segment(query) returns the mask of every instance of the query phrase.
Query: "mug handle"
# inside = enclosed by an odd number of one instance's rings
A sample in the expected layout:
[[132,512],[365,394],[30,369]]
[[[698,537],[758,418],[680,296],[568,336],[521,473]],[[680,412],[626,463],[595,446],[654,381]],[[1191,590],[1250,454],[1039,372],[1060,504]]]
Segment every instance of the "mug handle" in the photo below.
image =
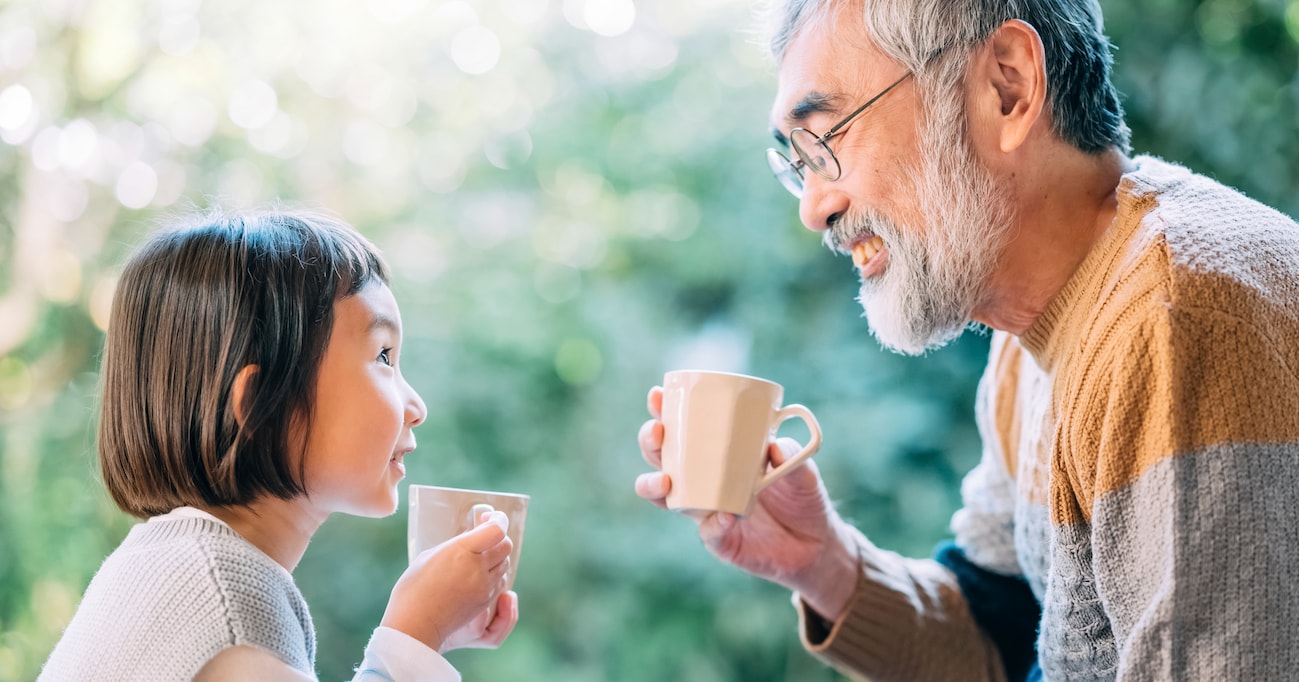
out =
[[800,452],[770,471],[766,472],[757,485],[755,493],[762,490],[791,471],[805,460],[817,452],[821,443],[821,430],[818,422],[809,409],[800,404],[792,404],[780,409],[776,414],[777,419],[776,423],[777,427],[786,420],[797,417],[803,420],[808,427],[811,434],[809,441]]
[[495,511],[492,505],[484,503],[477,503],[472,506],[467,522],[466,529],[475,529],[479,524],[479,519],[483,513],[489,513]]

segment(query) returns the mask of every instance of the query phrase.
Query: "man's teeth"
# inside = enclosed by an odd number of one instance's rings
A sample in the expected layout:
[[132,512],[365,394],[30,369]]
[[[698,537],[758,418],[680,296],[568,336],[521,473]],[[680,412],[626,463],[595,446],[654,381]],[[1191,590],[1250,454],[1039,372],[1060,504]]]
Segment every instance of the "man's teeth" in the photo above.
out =
[[870,239],[859,242],[852,247],[852,256],[855,267],[862,267],[882,249],[884,245],[882,238],[877,235]]

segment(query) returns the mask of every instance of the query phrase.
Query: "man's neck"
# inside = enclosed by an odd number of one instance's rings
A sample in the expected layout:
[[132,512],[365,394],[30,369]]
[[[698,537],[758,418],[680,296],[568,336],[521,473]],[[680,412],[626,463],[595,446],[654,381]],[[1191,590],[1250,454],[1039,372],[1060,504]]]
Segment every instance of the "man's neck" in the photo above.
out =
[[1117,150],[1091,156],[1071,148],[1056,148],[1026,169],[1018,169],[1009,179],[1017,209],[1016,220],[989,284],[988,294],[973,316],[975,320],[996,329],[1019,335],[1029,329],[1065,285],[1112,223],[1117,211],[1117,187],[1123,173],[1131,168],[1131,161]]

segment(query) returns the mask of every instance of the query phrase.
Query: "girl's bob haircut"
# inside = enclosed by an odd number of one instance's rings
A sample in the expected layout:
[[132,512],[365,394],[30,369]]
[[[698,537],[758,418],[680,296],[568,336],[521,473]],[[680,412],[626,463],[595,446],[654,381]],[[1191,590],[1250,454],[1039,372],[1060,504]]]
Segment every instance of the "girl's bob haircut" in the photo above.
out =
[[[183,220],[149,238],[126,263],[114,294],[102,368],[103,393],[97,444],[103,479],[116,505],[141,519],[183,506],[240,506],[267,494],[287,499],[305,494],[303,438],[310,426],[315,378],[331,332],[334,303],[372,282],[388,283],[388,269],[376,248],[346,223],[326,215],[292,210],[234,214],[210,214]],[[234,405],[236,378],[246,367],[240,404]]]

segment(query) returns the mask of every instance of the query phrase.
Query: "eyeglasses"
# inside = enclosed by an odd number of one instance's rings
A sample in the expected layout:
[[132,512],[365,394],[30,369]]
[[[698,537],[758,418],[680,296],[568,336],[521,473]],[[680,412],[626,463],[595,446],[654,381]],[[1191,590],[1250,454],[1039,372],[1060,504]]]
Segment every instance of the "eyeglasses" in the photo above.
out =
[[790,132],[789,141],[797,160],[792,160],[779,150],[772,148],[767,149],[768,163],[777,180],[794,196],[801,199],[804,186],[805,168],[809,168],[818,175],[830,181],[836,181],[841,175],[841,165],[827,143],[833,137],[845,131],[850,123],[882,97],[913,74],[908,72],[820,136],[804,128],[795,128]]

